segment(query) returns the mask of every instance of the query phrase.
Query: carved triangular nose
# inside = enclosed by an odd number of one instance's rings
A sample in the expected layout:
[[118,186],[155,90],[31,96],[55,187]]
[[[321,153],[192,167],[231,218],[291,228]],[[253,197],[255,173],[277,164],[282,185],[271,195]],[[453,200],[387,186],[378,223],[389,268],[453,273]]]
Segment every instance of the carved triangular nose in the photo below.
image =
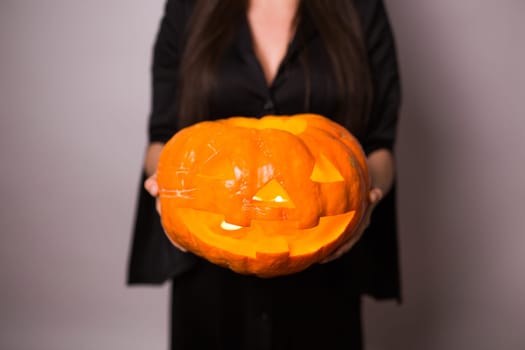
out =
[[295,208],[295,206],[285,189],[281,186],[277,180],[273,179],[270,181],[257,191],[257,193],[251,198],[255,201],[264,202],[268,204],[273,204],[270,206],[276,206],[290,208]]

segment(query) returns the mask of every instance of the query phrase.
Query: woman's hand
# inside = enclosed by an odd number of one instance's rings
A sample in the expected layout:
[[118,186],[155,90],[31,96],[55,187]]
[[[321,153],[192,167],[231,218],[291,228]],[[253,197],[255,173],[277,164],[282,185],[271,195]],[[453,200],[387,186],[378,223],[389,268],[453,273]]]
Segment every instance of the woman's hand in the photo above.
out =
[[354,235],[348,240],[340,245],[337,249],[319,263],[326,263],[334,260],[340,257],[352,248],[361,237],[366,228],[369,226],[372,212],[383,196],[389,192],[393,184],[394,178],[394,160],[392,152],[386,148],[382,148],[374,151],[368,155],[367,162],[372,188],[369,193],[369,205]]
[[[154,174],[147,178],[144,183],[144,187],[148,193],[156,199],[156,209],[160,216],[161,211],[160,202],[158,195],[159,195],[159,191],[157,179],[157,173],[154,173]],[[172,241],[173,244],[180,250],[184,252],[187,252],[187,250],[179,245]]]
[[154,173],[154,174],[146,179],[144,183],[144,187],[148,193],[152,196],[156,198],[156,209],[160,216],[161,211],[160,208],[160,202],[158,196],[159,192],[157,180],[157,173]]
[[369,204],[362,219],[361,220],[355,233],[351,238],[344,242],[332,253],[327,257],[319,263],[327,263],[339,258],[351,249],[357,242],[361,237],[366,228],[369,226],[372,212],[383,196],[382,190],[378,188],[372,188],[369,193]]

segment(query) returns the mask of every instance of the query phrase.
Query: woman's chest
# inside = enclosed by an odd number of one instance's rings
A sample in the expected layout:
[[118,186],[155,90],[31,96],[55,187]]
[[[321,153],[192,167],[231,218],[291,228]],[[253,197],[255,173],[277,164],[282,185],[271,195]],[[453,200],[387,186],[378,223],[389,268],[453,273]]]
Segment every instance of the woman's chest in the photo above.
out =
[[215,118],[222,118],[235,115],[252,116],[256,117],[270,114],[287,115],[301,113],[316,113],[330,117],[335,115],[338,99],[337,84],[333,74],[330,60],[319,37],[315,37],[304,43],[292,43],[283,59],[271,84],[268,83],[261,65],[249,44],[241,38],[225,51],[218,65],[216,78],[210,101],[210,114]]

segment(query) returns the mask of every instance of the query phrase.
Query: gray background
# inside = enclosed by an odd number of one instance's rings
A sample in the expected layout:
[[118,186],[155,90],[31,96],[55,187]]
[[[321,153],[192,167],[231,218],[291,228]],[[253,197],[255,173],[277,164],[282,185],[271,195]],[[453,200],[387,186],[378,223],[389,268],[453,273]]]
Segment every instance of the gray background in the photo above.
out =
[[[164,1],[0,0],[0,228],[0,348],[32,350],[93,349],[165,349],[167,343],[168,287],[126,288],[125,273],[137,185],[145,143],[146,118],[149,105],[149,67],[151,46]],[[399,170],[401,247],[405,303],[400,307],[393,303],[365,302],[366,335],[370,350],[393,349],[525,349],[525,253],[525,165],[524,158],[525,50],[525,2],[521,0],[396,0],[387,1],[397,39],[404,90],[404,101],[397,153]]]

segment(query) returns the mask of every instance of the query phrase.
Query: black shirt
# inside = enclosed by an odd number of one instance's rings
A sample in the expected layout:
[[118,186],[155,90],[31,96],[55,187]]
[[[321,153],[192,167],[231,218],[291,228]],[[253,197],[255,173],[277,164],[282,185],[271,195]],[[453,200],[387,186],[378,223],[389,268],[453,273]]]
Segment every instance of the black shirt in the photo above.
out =
[[[244,18],[231,46],[224,54],[218,69],[217,88],[212,93],[210,104],[210,120],[233,116],[258,116],[274,114],[318,113],[345,125],[336,118],[337,87],[329,59],[319,34],[309,16],[304,16],[281,64],[274,80],[268,85],[253,49],[248,23]],[[354,0],[366,39],[366,46],[372,74],[374,99],[367,129],[360,141],[367,154],[379,148],[392,149],[394,145],[400,97],[399,81],[394,41],[383,3],[379,0]],[[176,100],[180,61],[186,34],[186,28],[194,3],[190,0],[168,0],[155,44],[152,71],[152,106],[149,125],[149,141],[167,142],[183,125],[178,124]],[[362,291],[381,297],[399,297],[399,293],[394,190],[377,207],[371,224],[361,241],[345,258],[351,270],[356,265],[362,282]],[[182,272],[192,265],[193,256],[181,253],[170,245],[164,236],[154,209],[154,201],[141,188],[132,252],[129,279],[130,283],[159,283]],[[301,57],[307,57],[310,77],[310,95],[305,92],[306,80]]]
[[[266,82],[263,72],[253,50],[249,27],[246,20],[242,20],[232,45],[225,53],[218,70],[217,87],[212,94],[209,119],[217,119],[232,116],[261,116],[267,114],[317,113],[336,120],[337,89],[330,62],[320,36],[308,15],[304,16],[274,79],[270,86]],[[381,1],[357,0],[356,5],[361,17],[372,74],[374,94],[373,105],[369,126],[362,143],[367,153],[380,147],[393,148],[395,129],[398,113],[400,89],[395,50],[391,30]],[[195,1],[171,0],[167,4],[154,50],[153,73],[153,100],[150,118],[150,141],[167,141],[181,126],[177,124],[176,99],[181,53],[187,23]],[[301,56],[307,56],[310,78],[310,99],[306,100],[306,81]]]

